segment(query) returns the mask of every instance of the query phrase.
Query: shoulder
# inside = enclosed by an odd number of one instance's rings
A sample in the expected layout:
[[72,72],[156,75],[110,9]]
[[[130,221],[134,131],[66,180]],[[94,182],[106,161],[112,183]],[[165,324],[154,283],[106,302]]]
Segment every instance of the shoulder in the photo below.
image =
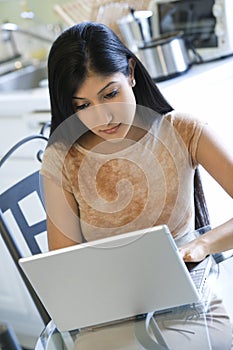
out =
[[42,167],[47,167],[52,164],[58,163],[62,163],[63,158],[64,158],[67,151],[65,146],[63,143],[57,142],[55,143],[48,144],[43,156]]
[[44,153],[43,158],[41,172],[43,174],[49,173],[52,174],[56,174],[64,172],[67,167],[68,164],[74,160],[72,159],[79,159],[80,157],[80,153],[77,148],[76,144],[75,142],[72,146],[68,146],[61,142],[56,142],[48,145]]
[[172,111],[165,115],[164,118],[168,121],[170,125],[172,125],[182,138],[184,141],[191,138],[195,135],[199,137],[202,129],[205,124],[205,122],[193,115],[192,114],[178,111]]
[[165,120],[169,122],[169,123],[179,136],[182,140],[190,155],[194,166],[197,165],[197,161],[196,157],[197,147],[203,128],[206,122],[189,113],[182,112],[176,111],[172,111],[164,116]]
[[43,157],[42,166],[40,172],[41,175],[51,180],[61,186],[67,191],[73,193],[72,184],[81,163],[83,156],[79,151],[76,143],[69,147],[62,143],[57,142],[51,144],[47,147]]
[[170,112],[164,116],[166,120],[170,123],[177,129],[182,129],[186,127],[193,128],[204,125],[203,124],[203,121],[197,117],[190,113],[188,113],[180,111],[172,110],[174,111]]

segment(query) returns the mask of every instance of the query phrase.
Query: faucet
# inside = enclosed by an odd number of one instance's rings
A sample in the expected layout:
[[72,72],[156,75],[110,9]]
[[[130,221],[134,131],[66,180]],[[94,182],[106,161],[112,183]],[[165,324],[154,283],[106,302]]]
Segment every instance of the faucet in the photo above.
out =
[[0,31],[13,32],[18,32],[28,36],[32,37],[41,41],[46,42],[51,44],[53,40],[46,37],[40,35],[24,29],[13,23],[8,23],[10,22],[6,23],[5,23],[0,26]]
[[0,60],[0,64],[3,63],[11,61],[20,57],[21,57],[21,55],[18,50],[16,45],[14,36],[11,34],[14,32],[22,33],[23,34],[44,42],[47,43],[52,44],[52,39],[48,38],[22,28],[15,24],[13,23],[7,22],[1,25],[0,26],[0,31],[4,32],[5,34],[3,37],[3,41],[8,42],[10,42],[12,49],[13,55],[10,57],[6,59]]

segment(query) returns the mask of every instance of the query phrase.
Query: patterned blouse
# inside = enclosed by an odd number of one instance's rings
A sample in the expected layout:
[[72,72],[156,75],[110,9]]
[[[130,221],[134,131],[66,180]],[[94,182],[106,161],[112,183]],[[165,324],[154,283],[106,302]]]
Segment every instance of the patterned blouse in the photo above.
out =
[[105,154],[84,149],[76,142],[68,148],[60,142],[54,143],[47,148],[44,155],[41,174],[61,184],[64,189],[72,194],[77,202],[79,210],[80,223],[84,239],[88,241],[123,233],[161,224],[167,224],[174,238],[180,238],[186,233],[194,230],[194,210],[193,185],[194,171],[197,164],[196,156],[197,144],[204,124],[190,115],[174,111],[160,118],[155,118],[148,132],[138,141],[115,153]]

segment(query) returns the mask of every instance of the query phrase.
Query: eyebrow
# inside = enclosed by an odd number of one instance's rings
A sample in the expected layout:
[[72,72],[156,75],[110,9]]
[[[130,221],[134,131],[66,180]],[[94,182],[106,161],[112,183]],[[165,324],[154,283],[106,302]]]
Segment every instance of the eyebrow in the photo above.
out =
[[[116,83],[116,81],[112,81],[110,82],[100,90],[97,94],[98,96],[100,94],[107,88],[111,85],[115,83]],[[84,100],[87,98],[75,96],[72,96],[73,99],[77,99]]]

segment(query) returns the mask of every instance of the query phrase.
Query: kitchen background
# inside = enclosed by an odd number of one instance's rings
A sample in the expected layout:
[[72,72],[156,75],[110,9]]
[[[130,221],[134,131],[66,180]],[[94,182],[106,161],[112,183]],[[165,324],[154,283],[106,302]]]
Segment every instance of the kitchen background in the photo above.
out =
[[[159,87],[170,102],[176,109],[192,113],[208,122],[216,131],[226,145],[233,151],[233,123],[231,103],[232,99],[233,75],[233,57],[229,55],[206,63],[195,64],[179,76],[159,82]],[[4,80],[4,74],[3,69],[9,56],[14,48],[10,45],[9,35],[0,31],[0,158],[15,143],[23,137],[39,131],[41,124],[50,119],[50,111],[48,91],[46,83],[46,75],[42,74],[36,86],[27,86],[22,90],[23,78],[15,89],[9,85],[9,76]],[[33,348],[36,340],[42,329],[42,325],[32,302],[23,285],[4,245],[0,238],[0,322],[8,322],[13,328],[22,345],[26,348]],[[6,22],[15,23],[25,30],[35,33],[52,41],[67,25],[54,10],[54,4],[63,5],[68,3],[66,1],[56,0],[41,1],[33,0],[23,1],[17,0],[0,0],[0,25]],[[232,216],[233,206],[232,200],[205,171],[201,169],[206,196],[213,227],[227,220]],[[17,61],[20,66],[21,59],[38,67],[42,68],[42,72],[46,72],[46,58],[51,43],[16,33],[16,50],[23,56]],[[34,164],[29,154],[24,153],[14,157],[6,170],[2,169],[1,173],[0,190],[8,183],[11,184],[26,171],[34,168]],[[232,281],[228,281],[227,286],[220,280],[217,287],[224,296],[225,302],[233,319],[232,291],[233,287]],[[232,258],[231,266],[227,265],[224,269],[232,271]]]
[[68,1],[62,0],[41,0],[43,1],[35,0],[30,0],[26,1],[22,0],[0,0],[0,22],[2,23],[9,20],[14,22],[18,24],[22,23],[22,19],[19,14],[26,10],[31,11],[35,13],[38,20],[45,24],[50,23],[57,23],[58,19],[55,13],[53,8],[55,4],[63,4]]
[[[29,1],[11,0],[0,0],[0,23],[10,22],[19,25],[22,29],[33,32],[51,39],[52,41],[65,26],[56,14],[54,10],[54,5],[62,2],[61,0],[39,1],[33,0]],[[49,46],[43,41],[38,42],[27,36],[21,35],[15,35],[17,43],[16,44],[17,50],[24,54],[25,58],[40,59],[45,59],[48,51]],[[0,51],[0,60],[6,59],[12,53],[12,48],[9,42],[7,44],[7,37],[6,33],[0,33]]]

